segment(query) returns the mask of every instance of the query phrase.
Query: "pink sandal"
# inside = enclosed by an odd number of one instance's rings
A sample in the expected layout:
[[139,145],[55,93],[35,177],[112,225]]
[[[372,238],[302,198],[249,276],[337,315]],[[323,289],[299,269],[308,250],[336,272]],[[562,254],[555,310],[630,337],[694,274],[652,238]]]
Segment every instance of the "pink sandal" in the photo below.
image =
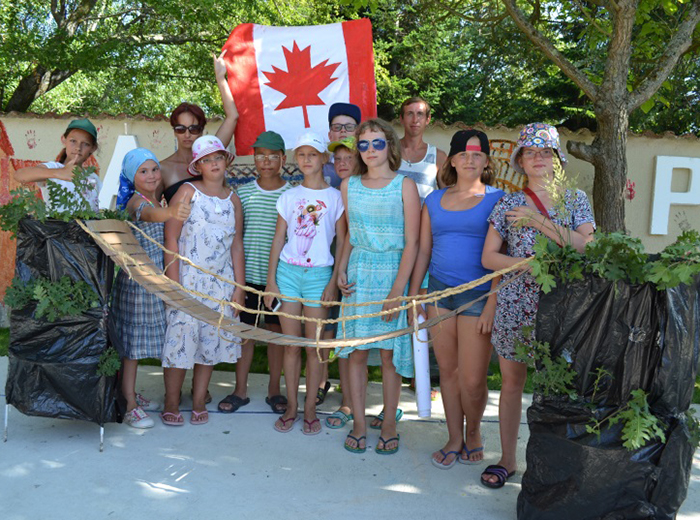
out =
[[203,425],[208,423],[209,418],[207,409],[201,412],[197,412],[193,410],[191,413],[190,423],[194,425]]
[[[302,430],[302,434],[311,436],[312,435],[316,435],[321,433],[320,420],[317,418],[311,421],[304,420],[304,424],[308,427],[308,431],[304,429]],[[319,429],[315,431],[314,431],[312,427],[315,423],[319,423]]]
[[184,420],[181,413],[176,414],[169,412],[161,412],[160,415],[161,421],[167,426],[184,426]]
[[[273,427],[277,431],[281,433],[287,433],[293,430],[294,426],[298,419],[298,417],[288,418],[290,419],[284,419],[280,417],[275,423]],[[292,423],[289,428],[285,428],[288,422]],[[277,425],[277,421],[281,422],[281,427]]]

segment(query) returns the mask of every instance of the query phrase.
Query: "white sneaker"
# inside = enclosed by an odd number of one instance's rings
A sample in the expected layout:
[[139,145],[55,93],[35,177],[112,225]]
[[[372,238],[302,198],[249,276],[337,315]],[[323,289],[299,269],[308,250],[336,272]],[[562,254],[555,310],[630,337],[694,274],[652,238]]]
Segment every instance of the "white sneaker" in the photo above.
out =
[[154,427],[154,422],[142,408],[137,406],[137,407],[126,413],[124,417],[124,422],[130,426],[134,428],[141,429],[146,429]]
[[154,400],[150,400],[146,398],[142,395],[137,393],[135,399],[137,406],[146,411],[159,411],[161,408],[161,404]]

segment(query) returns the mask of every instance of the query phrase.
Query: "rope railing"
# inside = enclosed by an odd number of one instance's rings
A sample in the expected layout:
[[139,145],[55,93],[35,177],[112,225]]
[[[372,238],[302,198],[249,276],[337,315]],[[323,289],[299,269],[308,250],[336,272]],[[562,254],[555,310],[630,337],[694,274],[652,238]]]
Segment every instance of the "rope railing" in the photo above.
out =
[[[525,259],[508,268],[499,270],[466,284],[423,295],[404,296],[364,303],[329,302],[284,296],[277,293],[261,291],[221,276],[197,265],[188,258],[169,250],[130,222],[113,220],[85,221],[76,220],[81,228],[93,238],[100,248],[146,290],[160,298],[166,303],[199,319],[242,338],[293,346],[309,346],[310,338],[281,334],[245,324],[225,316],[224,311],[226,307],[256,315],[275,315],[290,319],[316,322],[316,338],[312,340],[317,349],[324,348],[354,347],[385,340],[416,332],[421,329],[433,327],[444,320],[462,312],[480,300],[496,292],[492,291],[454,310],[426,321],[419,325],[417,319],[413,319],[413,325],[392,332],[359,338],[345,338],[345,321],[379,317],[406,310],[416,316],[418,305],[434,304],[444,297],[461,293],[488,282],[497,277],[524,268],[532,259]],[[232,301],[219,299],[188,288],[169,278],[151,260],[135,238],[134,229],[168,254],[221,281],[263,297],[269,295],[294,301],[340,307],[340,316],[336,318],[318,318],[262,309],[251,309]],[[357,307],[402,302],[396,307],[367,314],[346,316],[344,311],[345,307]],[[324,325],[337,323],[342,327],[343,337],[330,340],[320,338]],[[200,302],[197,298],[217,304],[218,311]]]

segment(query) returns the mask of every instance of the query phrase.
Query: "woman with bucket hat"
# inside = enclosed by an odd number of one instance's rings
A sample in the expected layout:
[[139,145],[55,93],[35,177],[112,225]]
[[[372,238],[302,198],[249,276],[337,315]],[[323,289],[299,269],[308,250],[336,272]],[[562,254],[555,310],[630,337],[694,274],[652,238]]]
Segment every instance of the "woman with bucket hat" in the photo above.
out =
[[[495,270],[507,268],[533,255],[536,239],[541,233],[561,246],[568,243],[579,251],[583,251],[587,242],[593,240],[595,225],[590,203],[584,191],[564,189],[553,184],[555,174],[561,174],[566,164],[566,157],[561,148],[558,131],[553,126],[542,123],[532,123],[523,127],[511,158],[511,167],[527,176],[527,186],[521,191],[505,195],[495,206],[489,218],[489,226],[482,257],[484,268]],[[524,336],[522,327],[534,327],[540,288],[526,266],[520,272],[511,272],[504,275],[498,292],[492,339],[492,343],[498,354],[502,378],[502,384],[499,403],[499,420],[502,454],[498,463],[487,467],[481,476],[482,485],[492,488],[500,488],[517,472],[516,448],[521,415],[522,394],[527,375],[526,365],[515,360],[515,348],[518,343],[530,344],[534,339],[534,333]],[[506,244],[506,254],[501,252],[502,244]]]

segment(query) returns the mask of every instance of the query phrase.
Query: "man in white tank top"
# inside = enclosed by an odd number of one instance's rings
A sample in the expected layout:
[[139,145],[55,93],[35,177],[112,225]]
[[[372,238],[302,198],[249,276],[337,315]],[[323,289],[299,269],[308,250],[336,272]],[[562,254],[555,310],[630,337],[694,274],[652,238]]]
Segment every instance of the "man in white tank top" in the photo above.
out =
[[416,182],[422,204],[427,195],[442,185],[441,181],[438,177],[438,173],[446,159],[446,154],[438,148],[423,141],[424,132],[431,119],[430,113],[431,109],[427,101],[420,97],[412,97],[402,103],[400,111],[400,120],[404,128],[404,136],[400,139],[402,162],[398,172],[412,179]]

